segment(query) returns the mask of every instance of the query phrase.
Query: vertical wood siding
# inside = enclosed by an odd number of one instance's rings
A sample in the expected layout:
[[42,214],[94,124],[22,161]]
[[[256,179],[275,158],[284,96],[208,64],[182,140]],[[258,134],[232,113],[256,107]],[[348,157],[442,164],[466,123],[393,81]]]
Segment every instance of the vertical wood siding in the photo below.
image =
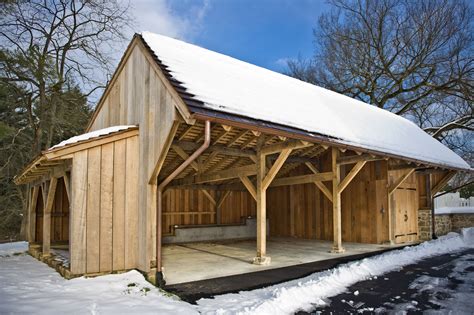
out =
[[75,153],[71,172],[72,182],[72,188],[71,239],[70,243],[71,261],[71,271],[74,274],[107,272],[135,268],[137,264],[138,250],[138,200],[137,196],[138,152],[138,135]]
[[138,186],[137,194],[129,197],[138,199],[139,209],[138,215],[133,218],[128,212],[123,213],[127,220],[132,220],[125,233],[138,233],[138,239],[134,246],[139,248],[137,256],[127,256],[126,262],[120,262],[120,258],[114,257],[115,262],[127,266],[137,265],[142,271],[150,271],[150,261],[154,259],[155,253],[155,231],[154,224],[156,213],[156,195],[154,187],[149,184],[149,180],[160,157],[166,147],[167,140],[178,118],[172,97],[151,64],[152,60],[147,56],[140,46],[134,46],[124,66],[103,102],[102,106],[91,126],[90,131],[117,125],[139,125],[139,140],[136,147],[139,157],[137,161],[138,168],[132,183]]

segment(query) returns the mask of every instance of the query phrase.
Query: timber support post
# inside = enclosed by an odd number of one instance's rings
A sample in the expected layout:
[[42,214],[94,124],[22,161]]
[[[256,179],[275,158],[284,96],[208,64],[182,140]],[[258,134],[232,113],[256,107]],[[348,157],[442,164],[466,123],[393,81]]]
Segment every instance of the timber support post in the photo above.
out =
[[51,213],[55,195],[57,184],[57,177],[52,177],[50,181],[44,210],[43,219],[43,241],[42,256],[50,256],[51,232]]
[[263,265],[267,265],[271,263],[271,258],[266,256],[266,190],[263,185],[263,181],[265,177],[266,164],[266,160],[265,155],[262,154],[261,149],[258,149],[257,154],[257,165],[256,188],[257,218],[257,254],[253,261],[254,264]]
[[332,147],[332,157],[331,161],[332,165],[332,177],[333,175],[332,184],[332,193],[333,215],[333,246],[331,252],[336,253],[342,253],[346,250],[342,246],[342,235],[341,204],[341,194],[338,189],[340,182],[340,165],[337,164],[337,160],[339,157],[339,149]]
[[[262,147],[265,141],[264,134],[259,139],[257,144],[256,181],[256,192],[257,214],[257,255],[253,261],[254,264],[263,265],[269,265],[272,259],[266,255],[266,237],[267,231],[266,227],[267,222],[266,217],[266,192],[271,183],[291,153],[293,149],[303,146],[309,146],[306,144],[295,142],[290,142],[285,144],[271,145],[266,147]],[[266,163],[266,156],[275,153],[279,153],[279,154],[276,160],[267,172]],[[246,185],[247,189],[249,189],[250,185]]]
[[28,227],[28,241],[31,245],[35,240],[36,230],[36,209],[38,197],[39,190],[39,186],[35,185],[32,189],[31,196],[29,204]]

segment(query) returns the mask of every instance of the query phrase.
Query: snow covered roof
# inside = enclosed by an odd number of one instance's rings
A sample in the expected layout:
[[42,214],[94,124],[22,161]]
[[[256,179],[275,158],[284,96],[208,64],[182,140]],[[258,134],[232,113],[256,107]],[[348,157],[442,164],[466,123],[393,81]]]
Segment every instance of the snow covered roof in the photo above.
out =
[[51,147],[49,150],[53,150],[68,145],[96,138],[114,133],[138,127],[134,125],[119,125],[97,130],[76,136],[72,137],[61,142]]
[[[31,162],[16,176],[14,177],[14,181],[17,185],[26,183],[36,179],[47,173],[53,167],[58,163],[53,164],[49,163],[50,159],[66,155],[75,151],[83,150],[100,144],[104,144],[104,141],[113,141],[113,135],[133,136],[138,133],[138,126],[132,125],[123,125],[121,126],[114,126],[75,136],[63,141],[47,150],[42,152]],[[87,140],[101,140],[105,138],[109,138],[101,142],[89,141]],[[74,146],[77,144],[82,144],[88,142],[86,146]]]
[[268,122],[300,130],[311,134],[330,137],[335,142],[369,150],[385,153],[438,165],[460,169],[471,169],[463,159],[408,120],[389,112],[337,93],[233,58],[228,56],[171,38],[144,31],[141,36],[146,43],[173,78],[186,88],[186,92],[193,94],[193,99],[199,101],[203,108],[210,110]]

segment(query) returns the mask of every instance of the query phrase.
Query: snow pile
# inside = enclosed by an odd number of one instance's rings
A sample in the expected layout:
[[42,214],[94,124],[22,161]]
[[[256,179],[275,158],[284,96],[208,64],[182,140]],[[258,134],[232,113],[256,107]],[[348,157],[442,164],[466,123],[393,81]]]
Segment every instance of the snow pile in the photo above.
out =
[[[143,276],[137,271],[131,271],[123,274],[109,275],[92,278],[80,278],[69,280],[63,278],[53,269],[26,254],[20,255],[0,256],[0,314],[156,314],[198,314],[193,306],[163,292],[159,290],[145,280]],[[0,244],[0,253],[16,253],[25,250],[24,243],[13,243],[9,244]]]
[[443,207],[435,209],[435,214],[439,215],[446,214],[474,214],[474,207]]
[[96,138],[113,133],[114,133],[136,127],[138,126],[132,125],[121,125],[117,126],[114,126],[94,131],[76,136],[72,137],[57,144],[51,147],[49,150],[55,149],[71,144],[87,140],[94,138]]
[[8,243],[0,244],[0,257],[4,257],[11,256],[11,255],[25,252],[28,250],[28,243],[26,242],[14,242],[12,243]]
[[356,283],[403,267],[416,262],[422,259],[459,250],[463,248],[474,246],[474,228],[463,229],[462,234],[451,233],[438,239],[423,243],[417,246],[407,247],[401,250],[392,251],[377,256],[346,264],[334,269],[314,274],[304,278],[256,290],[218,296],[213,299],[202,299],[198,301],[199,309],[204,313],[233,314],[237,313],[244,314],[291,314],[299,310],[309,311],[317,305],[324,306],[326,298],[345,292],[346,288]]
[[471,168],[463,159],[408,120],[389,112],[348,97],[308,83],[193,45],[167,37],[144,31],[141,35],[149,46],[170,72],[174,78],[183,83],[187,90],[191,93],[209,109],[266,121],[334,138],[341,143],[347,144],[433,163],[466,169]]
[[[26,250],[26,243],[0,244],[0,268],[0,314],[17,313],[26,314],[77,313],[108,314],[127,313],[152,314],[291,314],[299,310],[312,310],[316,305],[325,306],[327,298],[344,292],[354,283],[393,271],[426,258],[459,250],[468,247],[474,247],[474,228],[463,229],[462,234],[452,233],[435,240],[354,262],[348,263],[327,271],[316,273],[304,278],[256,290],[218,296],[213,299],[200,299],[197,305],[191,305],[159,290],[146,281],[142,275],[137,271],[91,278],[64,279],[50,267],[25,254],[14,254]],[[434,288],[433,282],[431,287],[426,286],[428,279],[423,278],[417,283],[427,290]],[[456,298],[463,299],[467,296],[461,294]]]

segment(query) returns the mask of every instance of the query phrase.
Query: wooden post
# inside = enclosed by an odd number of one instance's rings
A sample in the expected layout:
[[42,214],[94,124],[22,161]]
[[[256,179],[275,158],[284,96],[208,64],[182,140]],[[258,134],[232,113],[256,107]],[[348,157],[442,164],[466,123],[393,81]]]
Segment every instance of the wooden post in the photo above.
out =
[[333,175],[332,186],[333,215],[333,247],[331,252],[336,253],[342,253],[345,251],[342,245],[342,233],[341,210],[341,194],[339,190],[340,178],[340,166],[336,163],[339,156],[339,152],[337,148],[332,148],[332,171]]
[[436,239],[435,226],[436,226],[435,221],[435,214],[433,204],[433,196],[431,186],[432,179],[431,178],[431,174],[427,174],[426,177],[425,186],[426,184],[426,190],[427,206],[431,211],[431,217],[432,223],[431,221],[432,235],[432,239]]
[[54,200],[57,183],[57,178],[53,177],[50,181],[47,197],[44,210],[43,219],[43,247],[42,256],[50,256],[50,249],[51,237],[50,233],[51,225],[51,213],[52,207]]
[[265,173],[266,169],[266,161],[265,156],[259,147],[257,154],[257,168],[256,191],[257,215],[257,255],[253,261],[254,264],[263,265],[267,265],[271,263],[271,258],[266,256],[266,190],[264,186]]
[[35,185],[32,189],[31,197],[29,205],[28,227],[28,241],[31,245],[35,240],[36,228],[36,208],[39,190],[39,186]]

